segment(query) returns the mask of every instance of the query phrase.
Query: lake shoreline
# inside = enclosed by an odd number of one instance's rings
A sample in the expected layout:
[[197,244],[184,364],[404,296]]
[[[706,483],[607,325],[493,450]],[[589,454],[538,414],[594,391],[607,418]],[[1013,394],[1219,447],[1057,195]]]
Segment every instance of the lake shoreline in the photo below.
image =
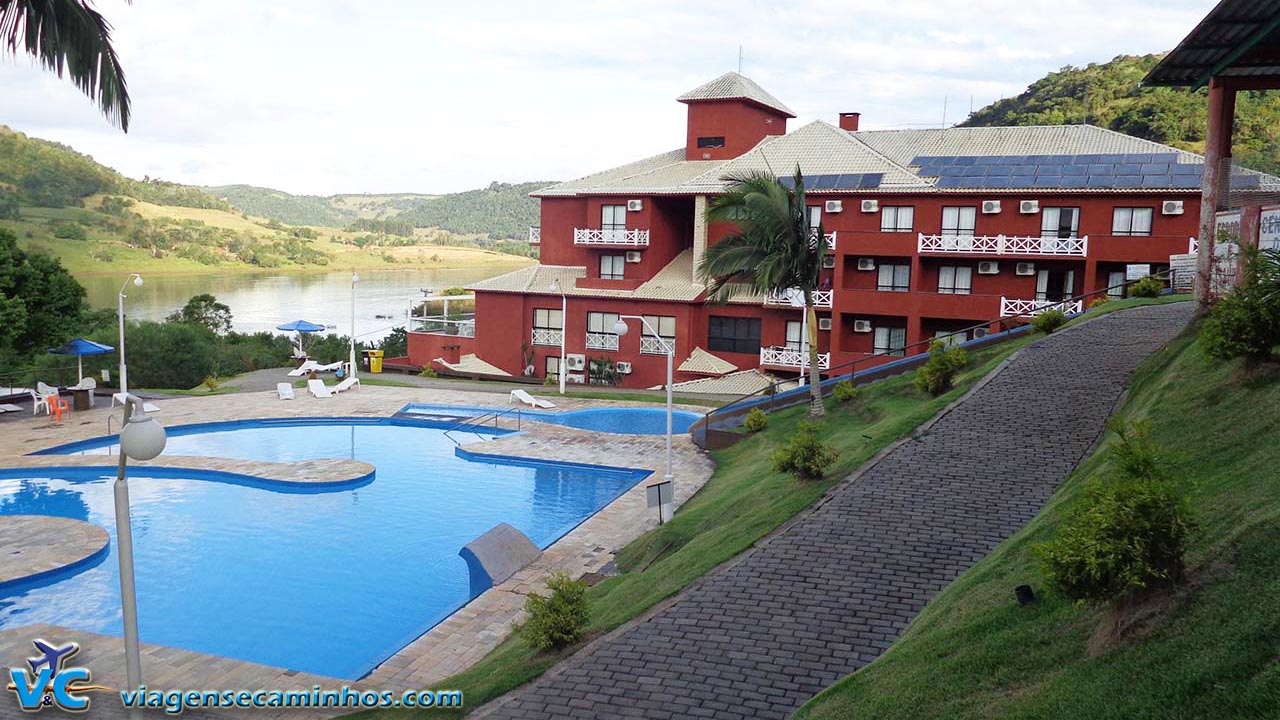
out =
[[[214,274],[219,275],[314,275],[336,272],[355,271],[359,273],[407,272],[496,269],[495,275],[519,269],[537,263],[536,259],[512,255],[513,262],[463,263],[452,263],[441,265],[408,263],[392,265],[384,268],[371,268],[367,265],[351,264],[333,264],[322,266],[294,266],[278,268],[265,268],[253,266],[211,266],[201,269],[150,270],[146,273],[148,277],[190,277]],[[85,271],[69,270],[73,277],[98,278],[130,274],[122,267],[120,271]]]

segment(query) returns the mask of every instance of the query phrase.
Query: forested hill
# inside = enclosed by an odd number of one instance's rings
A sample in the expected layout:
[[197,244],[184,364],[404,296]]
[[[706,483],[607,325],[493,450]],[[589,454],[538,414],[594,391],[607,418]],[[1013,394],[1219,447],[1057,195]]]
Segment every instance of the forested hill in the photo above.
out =
[[[1122,56],[1105,63],[1078,67],[1068,66],[1033,83],[1020,95],[998,101],[975,112],[962,126],[1091,124],[1196,152],[1202,152],[1205,138],[1206,91],[1191,93],[1179,88],[1141,88],[1138,83],[1163,55]],[[1249,92],[1238,94],[1233,152],[1235,160],[1249,167],[1268,172],[1280,172],[1280,94]]]
[[209,193],[227,201],[243,212],[253,216],[272,219],[285,224],[337,227],[343,227],[356,218],[356,213],[330,206],[328,198],[311,195],[294,195],[273,189],[240,184],[203,188]]

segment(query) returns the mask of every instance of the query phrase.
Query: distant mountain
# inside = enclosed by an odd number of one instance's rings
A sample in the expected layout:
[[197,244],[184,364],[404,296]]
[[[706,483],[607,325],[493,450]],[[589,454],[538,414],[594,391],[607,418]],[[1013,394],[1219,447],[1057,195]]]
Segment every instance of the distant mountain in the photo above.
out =
[[274,189],[241,184],[205,187],[204,191],[227,201],[248,215],[272,219],[285,224],[336,227],[343,227],[356,218],[356,214],[330,205],[328,198],[311,195],[294,195]]
[[[1164,55],[1155,54],[1142,56],[1119,56],[1106,63],[1077,67],[1069,66],[1035,81],[1020,95],[995,102],[975,112],[960,126],[988,126],[1066,124],[1091,124],[1195,152],[1203,152],[1206,128],[1206,91],[1191,93],[1179,88],[1141,88],[1138,83]],[[1280,94],[1248,92],[1238,94],[1233,152],[1236,161],[1249,167],[1268,172],[1280,172]]]

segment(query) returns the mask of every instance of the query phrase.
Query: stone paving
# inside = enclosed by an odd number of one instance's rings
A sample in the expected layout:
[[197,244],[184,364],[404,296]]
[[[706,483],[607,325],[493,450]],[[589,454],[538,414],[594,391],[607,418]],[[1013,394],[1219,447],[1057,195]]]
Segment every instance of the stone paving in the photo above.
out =
[[[363,480],[370,480],[375,472],[374,466],[366,462],[341,458],[326,458],[289,462],[268,462],[195,456],[162,455],[150,461],[129,461],[129,468],[196,469],[219,472],[269,484],[317,487],[333,485],[342,489]],[[68,467],[98,468],[115,473],[119,455],[25,455],[0,458],[0,464],[5,468],[35,468]]]
[[719,571],[708,576],[667,604],[601,638],[532,683],[482,708],[474,716],[502,718],[720,718],[725,720],[783,718],[822,689],[873,660],[893,642],[934,595],[1033,517],[1094,443],[1139,363],[1183,328],[1193,308],[1190,302],[1115,312],[1029,345],[946,413],[839,485],[822,501]]
[[91,523],[65,518],[35,515],[6,515],[0,517],[0,577],[0,585],[47,573],[82,562],[102,551],[107,545],[109,538],[107,531]]

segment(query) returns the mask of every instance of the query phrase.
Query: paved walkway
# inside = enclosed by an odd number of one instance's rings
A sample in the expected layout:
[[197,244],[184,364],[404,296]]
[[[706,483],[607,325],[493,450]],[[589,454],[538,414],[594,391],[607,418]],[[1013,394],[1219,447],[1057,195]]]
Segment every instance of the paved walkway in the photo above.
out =
[[536,681],[483,708],[476,717],[529,718],[783,718],[822,689],[873,660],[893,642],[934,595],[1031,519],[1094,443],[1138,363],[1184,328],[1193,307],[1189,302],[1117,312],[1034,343],[918,437],[903,444],[832,491],[822,503],[723,569],[683,593],[670,605],[599,640]]

